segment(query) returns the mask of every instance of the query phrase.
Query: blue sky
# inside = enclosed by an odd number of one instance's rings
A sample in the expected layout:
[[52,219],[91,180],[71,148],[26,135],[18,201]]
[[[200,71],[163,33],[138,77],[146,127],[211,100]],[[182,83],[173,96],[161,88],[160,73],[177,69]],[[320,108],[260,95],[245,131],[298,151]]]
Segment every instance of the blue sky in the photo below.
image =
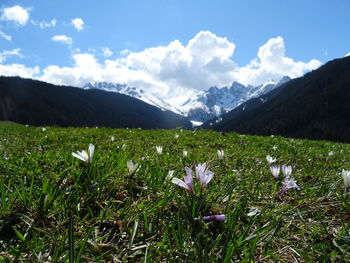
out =
[[203,0],[199,1],[179,0],[106,0],[101,1],[83,0],[70,1],[66,0],[0,0],[0,75],[17,75],[45,80],[54,83],[81,86],[90,81],[102,81],[119,82],[148,89],[155,93],[161,93],[166,97],[175,97],[184,90],[201,90],[213,85],[221,86],[228,85],[234,81],[255,85],[260,84],[272,78],[277,79],[285,75],[296,77],[319,66],[329,60],[344,56],[350,52],[350,32],[349,23],[350,1],[346,0],[295,0],[291,1],[271,0],[236,0]]

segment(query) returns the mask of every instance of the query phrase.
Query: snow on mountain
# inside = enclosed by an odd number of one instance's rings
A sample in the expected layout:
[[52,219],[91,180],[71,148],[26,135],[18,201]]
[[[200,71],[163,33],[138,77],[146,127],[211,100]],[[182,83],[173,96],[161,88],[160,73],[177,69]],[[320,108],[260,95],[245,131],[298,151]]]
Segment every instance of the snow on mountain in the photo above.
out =
[[187,101],[180,105],[172,105],[164,100],[139,88],[129,86],[122,84],[118,84],[103,82],[88,83],[82,88],[87,89],[100,89],[108,91],[116,92],[134,97],[159,108],[163,110],[169,110],[181,115],[187,116],[189,119],[197,124],[219,116],[233,109],[249,99],[263,95],[290,80],[290,77],[284,77],[278,82],[271,80],[259,86],[245,86],[237,82],[233,82],[231,86],[219,88],[214,86],[205,91],[199,91],[195,96],[191,96]]
[[168,110],[181,115],[184,115],[182,111],[175,106],[172,105],[166,102],[158,97],[144,91],[143,89],[135,87],[131,87],[124,84],[118,84],[106,82],[91,82],[93,83],[88,83],[81,88],[86,89],[99,89],[112,92],[117,92],[126,95],[134,97],[143,101],[147,103],[155,106],[163,110],[163,111]]
[[271,80],[259,86],[245,86],[235,81],[230,87],[224,87],[220,88],[216,87],[212,87],[205,91],[200,92],[194,97],[190,99],[180,106],[184,113],[184,114],[194,121],[204,122],[210,119],[215,118],[233,109],[249,99],[260,96],[269,92],[275,88],[290,80],[290,77],[284,77],[278,82]]

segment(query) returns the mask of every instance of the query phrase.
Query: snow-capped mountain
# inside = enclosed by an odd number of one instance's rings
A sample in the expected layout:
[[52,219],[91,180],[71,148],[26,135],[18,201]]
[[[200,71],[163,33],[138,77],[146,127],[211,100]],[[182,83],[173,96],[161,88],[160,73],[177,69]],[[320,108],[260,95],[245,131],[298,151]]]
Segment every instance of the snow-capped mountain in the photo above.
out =
[[86,89],[98,89],[107,91],[120,93],[122,94],[131,96],[141,100],[147,103],[155,106],[165,111],[165,110],[169,110],[175,113],[182,115],[184,115],[182,111],[175,106],[171,105],[158,97],[146,92],[146,91],[140,88],[135,87],[131,87],[124,84],[111,83],[107,82],[90,82],[92,83],[88,83],[81,88]]
[[117,84],[105,82],[99,82],[89,83],[82,87],[85,89],[100,89],[108,91],[116,92],[134,97],[159,108],[163,110],[169,110],[188,117],[192,121],[196,123],[201,123],[213,118],[215,118],[235,108],[244,102],[252,98],[260,96],[267,93],[277,87],[290,80],[290,77],[284,77],[278,82],[271,80],[259,86],[245,86],[235,81],[230,87],[225,87],[219,88],[214,86],[205,91],[199,91],[194,97],[190,97],[187,101],[180,105],[171,105],[164,100],[152,94],[148,93],[144,90],[136,87],[132,87],[122,84]]
[[185,116],[187,116],[194,121],[203,122],[213,118],[215,118],[235,108],[244,102],[252,98],[261,96],[290,80],[288,76],[284,77],[278,82],[271,80],[262,85],[256,86],[245,86],[235,81],[230,87],[224,87],[220,88],[216,87],[212,87],[205,91],[199,92],[195,97],[190,99],[180,106]]

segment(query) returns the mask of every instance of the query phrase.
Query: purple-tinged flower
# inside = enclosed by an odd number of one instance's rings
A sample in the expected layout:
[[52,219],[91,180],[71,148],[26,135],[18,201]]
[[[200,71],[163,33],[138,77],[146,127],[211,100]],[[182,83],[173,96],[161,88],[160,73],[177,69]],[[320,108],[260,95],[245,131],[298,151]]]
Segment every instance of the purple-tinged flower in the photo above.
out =
[[277,179],[279,176],[280,170],[280,166],[270,166],[270,170],[273,176],[273,177]]
[[260,196],[259,199],[266,200],[270,200],[273,198],[269,196]]
[[92,183],[90,186],[91,191],[92,190],[95,189],[98,184],[97,181],[96,183]]
[[202,163],[204,164],[199,164],[199,165],[195,167],[196,175],[196,179],[200,181],[200,185],[201,187],[205,187],[212,179],[214,175],[214,173],[209,170],[206,170],[206,163]]
[[290,166],[288,166],[284,164],[282,167],[282,171],[283,173],[286,178],[290,177],[290,176],[292,172],[292,167]]
[[301,190],[301,188],[296,184],[296,180],[293,178],[286,178],[284,182],[284,184],[282,188],[278,193],[278,195],[284,194],[287,190],[294,188],[298,189],[296,190]]
[[269,164],[271,164],[276,161],[276,159],[269,155],[268,156],[267,154],[266,159]]
[[186,172],[186,176],[185,176],[183,181],[177,178],[172,178],[172,183],[176,184],[185,189],[192,195],[194,194],[194,187],[192,173],[191,169],[187,167],[185,167]]
[[200,218],[196,218],[196,220],[200,220],[201,219],[207,221],[222,221],[226,220],[227,216],[225,215],[213,215],[209,216],[205,216]]

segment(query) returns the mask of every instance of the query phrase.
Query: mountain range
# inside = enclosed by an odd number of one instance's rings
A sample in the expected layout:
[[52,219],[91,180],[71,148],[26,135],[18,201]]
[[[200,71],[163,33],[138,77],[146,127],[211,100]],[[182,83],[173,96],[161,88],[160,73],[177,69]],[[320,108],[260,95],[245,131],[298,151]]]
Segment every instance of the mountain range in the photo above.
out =
[[164,110],[168,110],[183,116],[187,117],[195,124],[200,124],[228,112],[247,100],[263,95],[291,79],[285,75],[279,82],[271,80],[262,85],[256,86],[246,86],[234,81],[230,87],[223,87],[219,88],[215,86],[203,91],[198,91],[195,97],[191,97],[184,103],[180,105],[172,105],[168,103],[160,97],[145,91],[144,89],[133,87],[123,84],[104,82],[93,82],[85,84],[82,88],[85,89],[96,89],[119,93],[134,97]]
[[247,101],[218,119],[207,121],[202,127],[212,129],[222,131],[232,131],[245,134],[272,135],[272,134],[302,138],[332,140],[337,141],[350,142],[350,56],[336,59],[327,63],[318,69],[306,74],[302,77],[294,79],[259,97]]
[[62,126],[88,126],[90,127],[101,126],[117,128],[138,128],[153,129],[157,128],[164,129],[180,127],[188,128],[192,127],[190,121],[186,118],[170,111],[160,109],[135,98],[121,94],[99,90],[84,90],[79,88],[64,86],[58,86],[40,81],[15,77],[0,77],[0,120],[14,121],[18,123],[39,126],[53,125]]
[[58,86],[40,81],[15,77],[0,77],[0,120],[4,120],[33,125],[86,126],[103,126],[119,128],[129,127],[150,129],[157,128],[173,128],[177,127],[192,128],[190,120],[200,122],[205,121],[201,128],[213,129],[221,131],[232,131],[247,134],[269,135],[273,134],[293,137],[350,142],[350,56],[344,58],[332,60],[318,69],[308,73],[297,79],[282,78],[279,82],[272,81],[256,87],[243,85],[235,82],[229,87],[212,87],[205,91],[200,92],[181,105],[172,106],[160,98],[148,93],[142,89],[125,85],[101,82],[97,83],[90,83],[81,88]]

